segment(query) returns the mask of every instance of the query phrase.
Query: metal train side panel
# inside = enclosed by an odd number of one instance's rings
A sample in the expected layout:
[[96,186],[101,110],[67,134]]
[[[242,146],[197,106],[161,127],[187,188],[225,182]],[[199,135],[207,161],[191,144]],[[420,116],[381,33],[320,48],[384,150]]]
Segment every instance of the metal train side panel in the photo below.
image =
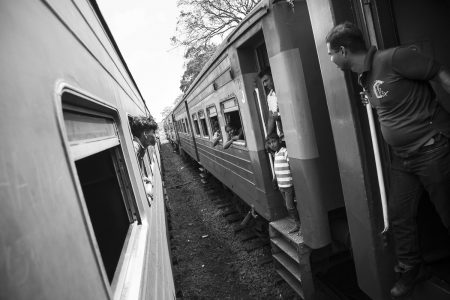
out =
[[[180,129],[178,124],[174,126],[178,134],[179,140],[179,148],[184,151],[195,160],[197,160],[196,150],[192,133],[193,131],[191,127],[188,122],[189,128],[187,132],[181,132],[181,127]],[[174,122],[181,122],[181,120],[190,120],[188,115],[183,101],[182,100],[174,110]]]
[[[160,255],[164,258],[157,272],[172,274],[170,263],[167,259],[168,248],[163,234],[153,240],[152,231],[161,232],[165,224],[160,222],[153,228],[146,225],[160,209],[149,209],[128,127],[127,114],[143,115],[147,112],[141,97],[111,43],[105,35],[93,10],[88,2],[50,1],[30,1],[1,1],[0,8],[1,37],[0,64],[4,72],[0,77],[2,112],[0,120],[0,135],[2,139],[0,155],[0,191],[1,197],[0,222],[3,229],[0,234],[0,299],[105,299],[134,297],[147,284],[141,279],[147,265],[155,263],[144,257],[145,251],[166,251]],[[80,193],[73,155],[69,148],[62,123],[61,97],[69,91],[89,100],[91,107],[108,107],[118,127],[117,134],[141,217],[141,224],[132,224],[124,250],[131,255],[120,266],[133,272],[118,270],[123,276],[122,284],[128,290],[118,293],[108,282],[83,199]],[[167,280],[165,288],[168,296],[174,289]]]
[[[210,172],[234,192],[249,205],[254,207],[258,213],[268,220],[274,220],[284,215],[285,211],[281,196],[273,191],[271,183],[270,170],[262,139],[262,130],[260,126],[254,127],[258,112],[255,105],[255,100],[250,92],[245,88],[243,78],[239,73],[239,66],[234,54],[235,50],[232,46],[226,51],[234,57],[230,60],[226,54],[220,57],[192,90],[186,98],[191,116],[200,111],[205,111],[213,105],[217,110],[220,127],[224,141],[226,141],[225,122],[224,112],[221,107],[221,103],[234,98],[238,103],[240,116],[245,136],[245,144],[234,143],[226,150],[220,145],[212,148],[212,137],[199,134],[195,138],[199,156],[199,162]],[[211,124],[208,123],[208,129],[211,133]],[[228,75],[233,74],[234,78]]]
[[175,289],[172,269],[171,268],[171,260],[168,239],[169,234],[166,216],[165,201],[165,194],[163,189],[161,173],[161,160],[159,154],[159,145],[155,153],[154,178],[155,190],[153,196],[153,200],[150,207],[146,207],[148,218],[149,235],[147,241],[145,259],[148,263],[143,271],[143,280],[146,284],[142,285],[139,297],[139,299],[175,299]]

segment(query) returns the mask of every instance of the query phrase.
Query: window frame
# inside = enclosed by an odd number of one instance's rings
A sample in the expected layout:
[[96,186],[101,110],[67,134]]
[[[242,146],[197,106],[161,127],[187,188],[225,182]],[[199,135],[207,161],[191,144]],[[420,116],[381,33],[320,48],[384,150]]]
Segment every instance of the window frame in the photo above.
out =
[[[119,282],[120,278],[124,276],[128,276],[130,267],[135,269],[138,258],[134,258],[136,251],[143,252],[133,246],[136,239],[136,232],[142,227],[141,216],[144,212],[141,202],[137,202],[138,198],[140,194],[136,192],[134,168],[131,163],[129,153],[135,149],[128,149],[132,143],[127,143],[128,137],[120,119],[118,108],[84,90],[75,87],[61,80],[55,87],[55,95],[53,103],[55,115],[57,120],[57,126],[67,165],[80,209],[81,216],[86,227],[89,244],[87,245],[94,254],[96,265],[100,272],[102,280],[103,286],[108,293],[114,297],[123,293],[127,281]],[[90,155],[104,151],[119,151],[120,155],[123,160],[122,164],[127,174],[126,179],[134,200],[133,204],[136,208],[136,215],[137,220],[130,222],[122,246],[121,252],[115,268],[114,275],[110,283],[107,275],[104,262],[101,255],[98,244],[99,243],[95,234],[80,181],[78,177],[78,172],[75,164],[76,160],[72,154],[71,147],[67,134],[63,112],[68,107],[94,114],[106,116],[113,119],[116,125],[116,131],[120,144],[98,151]],[[70,99],[63,99],[66,93],[71,95]],[[114,167],[118,182],[120,178],[115,166]],[[122,194],[123,190],[118,184]],[[83,159],[79,157],[76,159]]]
[[186,125],[186,133],[187,135],[191,135],[191,128],[189,127],[189,123],[187,118],[184,118],[184,121]]
[[[225,123],[225,127],[228,123],[228,119],[226,114],[237,111],[239,116],[239,120],[241,124],[242,132],[244,139],[242,140],[233,141],[231,146],[236,146],[241,147],[245,149],[247,149],[247,144],[245,131],[244,124],[242,120],[242,116],[240,110],[239,102],[236,96],[231,96],[221,101],[219,105],[220,105],[221,112]],[[228,108],[223,107],[226,102],[231,101],[229,100],[233,100],[235,104],[235,106]],[[228,138],[227,134],[226,132],[226,137]]]
[[197,113],[194,113],[190,116],[192,117],[192,121],[194,125],[193,128],[194,126],[194,135],[198,137],[200,137],[200,130],[198,118]]
[[[210,130],[208,129],[208,125],[206,121],[206,115],[204,110],[202,109],[197,112],[199,119],[199,124],[201,131],[202,138],[203,137],[209,139],[210,137]],[[204,124],[206,127],[207,128],[203,128],[203,124],[202,119],[204,120]],[[205,130],[206,132],[208,134],[205,134]],[[202,117],[203,115],[203,119]]]

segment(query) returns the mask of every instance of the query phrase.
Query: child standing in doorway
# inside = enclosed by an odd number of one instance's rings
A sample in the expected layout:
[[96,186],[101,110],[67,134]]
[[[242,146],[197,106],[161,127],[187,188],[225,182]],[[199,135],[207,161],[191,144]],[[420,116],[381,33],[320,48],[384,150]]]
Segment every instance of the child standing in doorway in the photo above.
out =
[[289,164],[289,159],[287,149],[281,145],[281,141],[279,136],[274,131],[266,138],[266,142],[274,153],[274,170],[275,174],[274,183],[274,188],[277,185],[285,201],[286,207],[288,211],[289,215],[294,221],[294,227],[287,232],[292,233],[300,231],[300,220],[298,212],[296,206],[294,202],[295,196],[295,192],[293,184],[292,176]]

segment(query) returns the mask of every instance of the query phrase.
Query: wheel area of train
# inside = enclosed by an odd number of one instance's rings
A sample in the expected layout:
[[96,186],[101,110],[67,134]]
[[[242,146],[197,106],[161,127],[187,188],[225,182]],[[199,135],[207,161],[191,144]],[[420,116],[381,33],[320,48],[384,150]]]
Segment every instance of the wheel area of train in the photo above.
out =
[[290,287],[276,273],[271,257],[269,238],[267,231],[267,221],[251,218],[245,227],[241,224],[248,211],[238,200],[217,181],[212,177],[201,175],[207,173],[199,169],[200,166],[190,159],[183,159],[173,152],[169,144],[164,144],[162,148],[162,157],[165,170],[165,186],[168,196],[168,211],[171,250],[176,288],[178,298],[189,299],[195,298],[228,299],[300,299]]

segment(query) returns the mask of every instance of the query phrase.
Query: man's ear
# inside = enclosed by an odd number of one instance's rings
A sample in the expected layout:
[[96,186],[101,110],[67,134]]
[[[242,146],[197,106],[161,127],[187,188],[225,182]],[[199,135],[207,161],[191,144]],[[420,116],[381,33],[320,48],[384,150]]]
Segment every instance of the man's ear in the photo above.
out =
[[339,52],[340,51],[342,55],[343,56],[345,57],[347,54],[347,50],[344,46],[340,46]]

